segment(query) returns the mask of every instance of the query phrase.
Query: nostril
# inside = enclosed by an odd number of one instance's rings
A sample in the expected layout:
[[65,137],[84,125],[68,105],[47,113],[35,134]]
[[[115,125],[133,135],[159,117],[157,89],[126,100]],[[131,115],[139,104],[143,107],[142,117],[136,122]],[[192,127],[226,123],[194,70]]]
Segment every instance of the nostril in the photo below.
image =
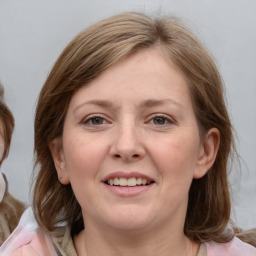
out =
[[[139,154],[133,154],[133,155],[131,155],[131,159],[133,158],[134,159],[140,158],[140,155]],[[114,154],[114,158],[119,159],[119,158],[122,158],[122,156],[120,154]],[[127,157],[123,157],[123,158],[127,158]],[[129,157],[128,158],[129,158]]]

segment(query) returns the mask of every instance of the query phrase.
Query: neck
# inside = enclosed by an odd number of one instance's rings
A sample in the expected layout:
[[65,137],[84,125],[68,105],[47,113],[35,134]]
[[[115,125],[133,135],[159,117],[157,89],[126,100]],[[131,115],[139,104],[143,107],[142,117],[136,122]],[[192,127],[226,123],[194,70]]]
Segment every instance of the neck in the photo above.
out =
[[199,245],[191,241],[184,235],[183,230],[171,229],[167,228],[163,228],[160,230],[156,228],[150,230],[128,231],[120,231],[106,230],[92,228],[88,224],[85,230],[81,231],[74,239],[77,252],[79,256],[94,256],[98,255],[111,256],[124,256],[128,255],[153,256],[159,255],[164,256],[176,255],[185,256],[196,256],[199,248]]

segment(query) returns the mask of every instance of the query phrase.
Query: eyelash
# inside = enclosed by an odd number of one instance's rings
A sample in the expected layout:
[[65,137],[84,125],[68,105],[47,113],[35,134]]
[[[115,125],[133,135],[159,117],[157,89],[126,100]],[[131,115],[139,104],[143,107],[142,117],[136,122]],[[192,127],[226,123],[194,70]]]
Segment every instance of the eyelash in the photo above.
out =
[[[82,124],[86,125],[95,126],[99,126],[106,123],[107,122],[105,118],[100,115],[95,115],[93,116],[89,116],[82,120]],[[93,121],[94,120],[96,119],[97,118],[101,119],[103,123],[98,124],[94,124]]]
[[[164,126],[169,125],[175,123],[175,121],[169,117],[164,115],[157,115],[155,116],[149,120],[149,122],[153,122],[153,125],[158,126]],[[154,120],[158,119],[156,118],[160,118],[165,121],[164,122],[163,124],[158,124],[154,123]]]
[[[151,123],[156,126],[165,126],[170,125],[175,123],[175,121],[171,118],[169,116],[158,114],[160,115],[156,115],[150,118],[148,122],[145,123]],[[108,123],[108,121],[102,116],[98,114],[99,115],[93,115],[89,116],[84,119],[83,119],[81,123],[84,125],[93,126],[100,126]],[[158,124],[153,121],[157,119],[161,119],[165,122],[162,124]],[[101,123],[93,123],[93,120],[97,119],[98,118],[103,122]]]

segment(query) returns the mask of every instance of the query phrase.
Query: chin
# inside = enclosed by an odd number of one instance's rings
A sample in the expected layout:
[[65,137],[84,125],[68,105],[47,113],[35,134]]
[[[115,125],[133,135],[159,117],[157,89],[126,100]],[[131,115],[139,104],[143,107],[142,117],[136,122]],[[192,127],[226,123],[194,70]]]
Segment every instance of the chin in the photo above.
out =
[[110,217],[109,221],[107,221],[109,226],[110,226],[121,231],[127,231],[125,232],[134,231],[138,231],[143,230],[147,228],[148,229],[151,223],[152,225],[154,218],[151,210],[151,213],[146,212],[142,210],[137,210],[129,208],[129,209],[124,210],[122,211],[118,211],[113,214],[112,214],[108,217]]
[[144,221],[142,222],[138,222],[137,220],[132,222],[132,221],[123,220],[123,221],[116,222],[114,223],[112,222],[111,228],[114,228],[116,230],[126,232],[137,232],[142,231],[148,229],[149,229],[149,223]]

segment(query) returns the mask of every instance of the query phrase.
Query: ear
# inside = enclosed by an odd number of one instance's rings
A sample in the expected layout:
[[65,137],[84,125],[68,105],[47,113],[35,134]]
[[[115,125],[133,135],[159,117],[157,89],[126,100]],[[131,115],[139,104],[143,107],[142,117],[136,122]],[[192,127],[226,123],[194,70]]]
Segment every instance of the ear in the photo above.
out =
[[198,160],[194,173],[193,178],[195,179],[199,179],[203,177],[212,166],[216,158],[219,147],[220,139],[220,134],[218,129],[216,128],[211,128],[207,133],[200,147],[198,158]]
[[58,176],[59,182],[64,185],[66,185],[70,183],[69,177],[66,168],[65,158],[64,156],[63,149],[61,141],[61,138],[56,138],[50,142],[49,147],[55,166]]

